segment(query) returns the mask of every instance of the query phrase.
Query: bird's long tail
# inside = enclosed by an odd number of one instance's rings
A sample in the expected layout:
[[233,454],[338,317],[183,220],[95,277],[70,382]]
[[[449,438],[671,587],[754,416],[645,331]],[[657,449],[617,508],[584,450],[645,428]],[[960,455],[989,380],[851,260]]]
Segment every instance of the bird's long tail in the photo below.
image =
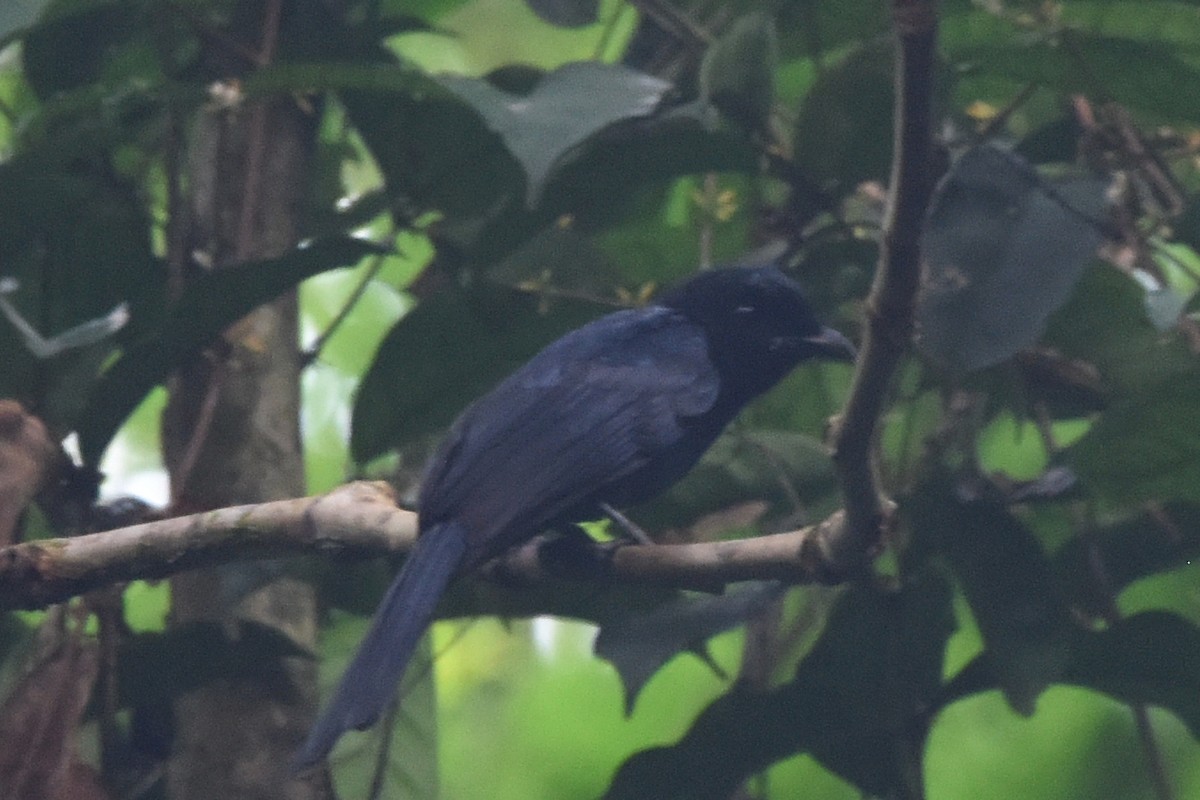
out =
[[293,769],[299,771],[315,764],[327,755],[341,735],[350,729],[364,729],[377,721],[390,701],[419,640],[429,625],[438,601],[463,558],[467,543],[467,530],[459,523],[451,522],[430,529],[422,535],[383,599],[353,661],[344,673],[334,694],[293,760]]

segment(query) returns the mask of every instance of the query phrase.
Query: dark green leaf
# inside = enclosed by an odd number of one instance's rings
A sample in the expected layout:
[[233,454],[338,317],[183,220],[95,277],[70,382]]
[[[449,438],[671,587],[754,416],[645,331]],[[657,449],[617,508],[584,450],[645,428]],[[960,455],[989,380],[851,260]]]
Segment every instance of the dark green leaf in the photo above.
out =
[[653,186],[669,179],[705,172],[738,172],[756,174],[758,170],[758,155],[745,137],[722,126],[713,127],[710,109],[698,102],[669,109],[645,118],[630,119],[605,129],[562,157],[547,176],[541,207],[548,216],[570,211],[586,219],[605,221],[610,219],[613,208],[622,208],[621,200],[629,196],[639,187]]
[[44,338],[51,338],[78,325],[107,315],[124,302],[132,319],[122,332],[93,346],[70,351],[43,361],[31,355],[8,320],[0,320],[0,346],[6,354],[4,371],[0,371],[0,395],[23,399],[56,429],[65,430],[74,423],[103,363],[119,342],[146,330],[147,319],[156,319],[161,308],[165,274],[153,257],[146,213],[133,187],[118,179],[90,147],[77,150],[62,143],[62,153],[51,147],[30,149],[0,166],[0,269],[21,284],[11,298],[20,316]]
[[1145,289],[1128,275],[1114,268],[1099,266],[1086,271],[1073,298],[1051,318],[1043,341],[1066,356],[1094,364],[1111,389],[1125,393],[1141,391],[1171,376],[1193,369],[1194,359],[1179,336],[1165,340],[1149,321],[1145,306]]
[[41,98],[45,98],[75,89],[99,79],[104,69],[138,32],[141,13],[138,3],[101,1],[78,3],[71,9],[51,14],[47,20],[26,31],[21,50],[25,78]]
[[817,61],[831,53],[843,52],[848,44],[855,45],[881,36],[889,30],[889,15],[886,7],[873,0],[842,0],[833,4],[822,0],[800,0],[777,5],[777,19],[781,34],[781,43],[785,56],[802,54]]
[[1200,659],[1200,630],[1177,615],[1165,612],[1150,611],[1121,620],[1102,632],[1081,632],[1074,645],[1070,665],[1064,676],[1064,682],[1102,692],[1128,704],[1152,704],[1171,710],[1186,724],[1193,737],[1200,739]]
[[438,21],[467,4],[469,0],[380,0],[376,5],[382,17],[393,16],[406,16],[414,14],[423,19],[433,22]]
[[467,101],[502,139],[507,147],[521,163],[527,177],[526,200],[531,207],[537,205],[552,167],[570,150],[609,126],[621,121],[647,117],[655,112],[672,84],[625,67],[594,62],[569,63],[544,76],[528,95],[518,96],[499,90],[484,80],[442,75],[440,82]]
[[0,667],[8,667],[9,659],[21,654],[28,653],[28,649],[34,639],[37,629],[35,625],[13,612],[2,612],[0,616]]
[[1196,423],[1200,410],[1200,372],[1193,370],[1166,379],[1115,403],[1102,414],[1087,435],[1068,450],[1066,457],[1091,491],[1114,502],[1131,504],[1152,500],[1180,500],[1200,501],[1200,427]]
[[231,635],[224,625],[216,623],[194,623],[160,633],[132,635],[122,644],[119,694],[122,707],[168,705],[180,695],[212,682],[226,680],[251,679],[287,697],[296,690],[286,668],[286,658],[311,658],[311,653],[298,646],[288,636],[273,628],[242,620],[235,635]]
[[552,294],[608,301],[615,297],[614,288],[622,283],[613,264],[596,245],[593,239],[577,226],[550,225],[529,237],[522,246],[498,264],[487,271],[488,278],[503,286],[535,288],[546,287]]
[[118,427],[153,387],[163,381],[172,370],[217,336],[231,324],[258,306],[273,299],[308,277],[331,269],[351,265],[367,255],[382,252],[376,244],[348,237],[331,237],[306,244],[278,258],[245,264],[207,274],[187,287],[178,303],[168,310],[162,329],[153,332],[129,348],[103,376],[88,399],[87,407],[77,427],[84,461],[95,465]]
[[556,26],[570,28],[583,26],[595,23],[598,18],[599,0],[526,0],[531,9],[543,20]]
[[1200,73],[1190,53],[1187,57],[1157,41],[1141,41],[1074,30],[1053,38],[1017,38],[998,44],[996,38],[974,42],[960,51],[959,58],[990,71],[1021,81],[1054,88],[1065,93],[1100,94],[1128,107],[1152,112],[1167,119],[1189,122],[1200,117],[1200,97],[1192,90],[1200,81]]
[[611,662],[620,676],[625,693],[626,714],[632,713],[638,694],[647,681],[666,663],[681,652],[698,650],[707,639],[736,626],[761,613],[772,602],[781,596],[786,587],[778,582],[762,582],[745,585],[720,596],[694,598],[690,597],[667,603],[646,613],[632,615],[602,625],[594,644],[594,654]]
[[393,62],[372,63],[341,62],[327,62],[309,63],[285,62],[263,67],[246,78],[243,87],[247,95],[271,95],[283,92],[342,91],[384,92],[412,96],[431,95],[452,100],[452,95],[430,76],[413,67]]
[[775,430],[732,430],[721,436],[688,475],[659,498],[638,508],[634,513],[638,521],[649,529],[687,524],[703,516],[749,501],[765,501],[769,507],[768,514],[785,515],[795,512],[795,496],[801,497],[814,514],[821,501],[836,495],[837,485],[828,451],[818,439],[804,434]]
[[853,51],[849,56],[820,75],[801,104],[794,134],[795,162],[803,173],[821,187],[836,186],[848,191],[864,180],[884,180],[889,173],[892,149],[893,87],[893,49],[890,42],[873,42]]
[[839,599],[818,642],[786,686],[763,692],[737,687],[708,707],[677,744],[643,751],[624,763],[609,788],[606,798],[704,799],[729,797],[746,778],[785,756],[811,749],[826,765],[867,792],[885,796],[900,794],[913,774],[914,761],[923,747],[924,725],[921,718],[939,683],[945,644],[954,627],[949,588],[944,581],[929,574],[894,594],[863,585],[850,589]]
[[1078,537],[1072,539],[1055,553],[1053,560],[1055,570],[1073,604],[1097,619],[1103,618],[1111,605],[1111,597],[1139,579],[1179,567],[1189,560],[1200,557],[1200,507],[1186,504],[1170,504],[1146,513],[1088,531],[1086,538]]
[[1095,178],[1043,179],[1022,158],[988,144],[968,151],[957,162],[935,193],[924,232],[924,275],[917,315],[921,331],[920,346],[931,358],[955,370],[970,371],[995,364],[1037,341],[1051,313],[1065,302],[1100,243],[1107,210],[1106,182]]
[[774,78],[778,60],[778,44],[773,19],[763,11],[754,11],[739,18],[705,53],[699,76],[701,99],[713,105],[728,117],[752,132],[766,134],[775,96]]
[[1037,695],[1063,674],[1067,661],[1072,627],[1068,609],[1039,544],[1028,529],[999,504],[986,500],[963,500],[947,480],[932,480],[901,504],[913,536],[912,555],[919,559],[932,553],[942,554],[949,562],[962,587],[984,639],[986,655],[1008,701],[1019,713],[1032,714]]
[[407,220],[427,210],[438,210],[455,220],[491,216],[520,199],[523,184],[520,166],[498,135],[489,130],[482,116],[464,100],[417,71],[388,65],[351,66],[335,72],[335,77],[360,83],[357,88],[344,89],[340,94],[351,120],[377,162],[402,219]]
[[[1193,737],[1200,739],[1200,675],[1195,668],[1200,659],[1200,630],[1176,614],[1159,611],[1148,611],[1117,621],[1102,631],[1076,630],[1072,636],[1070,657],[1060,682],[1104,693],[1123,703],[1156,705],[1173,712],[1186,724]],[[951,682],[944,703],[994,688],[996,679],[984,655],[969,663]]]
[[1157,46],[1183,53],[1195,52],[1200,40],[1200,16],[1196,12],[1196,0],[1140,0],[1136,3],[1116,2],[1109,0],[1088,0],[1064,4],[1061,8],[1063,22],[1072,27],[1086,29],[1090,34],[1115,35],[1132,40],[1153,43]]
[[34,23],[43,9],[48,4],[50,0],[9,0],[0,6],[0,47],[4,46],[9,38],[21,32],[23,28]]
[[356,397],[352,423],[351,448],[354,458],[361,463],[417,436],[432,433],[445,427],[467,404],[554,339],[598,314],[595,306],[577,301],[555,301],[545,313],[539,311],[536,297],[489,284],[468,292],[448,291],[427,300],[398,322],[382,343]]

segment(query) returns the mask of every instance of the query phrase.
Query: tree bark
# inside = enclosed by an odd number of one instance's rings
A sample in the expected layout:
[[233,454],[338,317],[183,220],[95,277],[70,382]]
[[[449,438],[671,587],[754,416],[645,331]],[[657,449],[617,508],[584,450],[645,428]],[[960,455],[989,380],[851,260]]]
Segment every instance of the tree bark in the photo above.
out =
[[[299,362],[296,298],[291,293],[253,312],[226,332],[223,341],[173,378],[163,422],[164,456],[171,476],[173,509],[186,512],[304,495],[305,483],[299,428]],[[190,260],[211,269],[234,268],[247,260],[276,257],[294,246],[298,235],[295,217],[308,182],[315,121],[288,97],[204,111],[194,131],[187,160],[186,222],[178,231]],[[316,798],[329,796],[323,780],[304,782],[287,775],[291,754],[303,738],[315,710],[315,663],[294,658],[281,658],[279,669],[255,672],[285,676],[286,686],[268,684],[267,679],[231,679],[189,692],[175,702],[175,741],[167,775],[170,798]],[[221,623],[233,637],[243,621],[272,626],[311,650],[316,644],[316,603],[313,588],[298,580],[279,577],[269,564],[248,564],[189,572],[172,579],[171,625],[180,626],[199,621]]]

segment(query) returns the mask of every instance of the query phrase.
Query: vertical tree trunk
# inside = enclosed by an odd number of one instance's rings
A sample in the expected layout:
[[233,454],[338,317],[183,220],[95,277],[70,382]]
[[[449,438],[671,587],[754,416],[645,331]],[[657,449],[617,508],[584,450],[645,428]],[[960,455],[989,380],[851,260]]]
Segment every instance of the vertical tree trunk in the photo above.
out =
[[[188,511],[298,496],[306,489],[299,432],[299,362],[295,295],[288,295],[250,314],[226,332],[222,346],[212,349],[173,379],[164,420],[164,447],[176,508]],[[294,246],[297,236],[295,217],[308,180],[316,121],[288,98],[204,112],[193,135],[188,158],[186,239],[189,257],[218,269],[280,254]],[[308,660],[281,657],[276,670],[256,663],[256,678],[240,677],[200,688],[179,699],[175,706],[175,743],[168,774],[170,798],[315,798],[329,796],[327,785],[290,779],[287,773],[290,756],[305,734],[315,706],[315,664]],[[172,625],[213,621],[235,638],[246,621],[271,626],[304,647],[316,646],[315,592],[302,581],[270,575],[270,565],[251,564],[185,574],[172,581]]]

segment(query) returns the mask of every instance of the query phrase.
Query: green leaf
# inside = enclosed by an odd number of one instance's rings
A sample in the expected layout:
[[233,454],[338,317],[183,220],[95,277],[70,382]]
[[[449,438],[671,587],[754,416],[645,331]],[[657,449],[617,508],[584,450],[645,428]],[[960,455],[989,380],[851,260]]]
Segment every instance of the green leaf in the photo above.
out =
[[1196,423],[1200,410],[1200,371],[1193,370],[1166,379],[1120,400],[1103,412],[1090,431],[1066,452],[1066,458],[1092,492],[1116,503],[1134,504],[1152,500],[1179,500],[1200,501],[1200,427]]
[[594,23],[598,20],[599,0],[525,0],[530,8],[544,21],[556,26],[570,28],[580,27]]
[[799,495],[814,514],[822,501],[836,496],[837,484],[828,451],[819,439],[809,435],[780,430],[757,430],[735,429],[724,433],[685,477],[662,495],[632,512],[637,520],[648,529],[687,524],[703,516],[747,502],[764,500],[769,506],[769,514],[786,515],[795,512],[795,496]]
[[527,177],[526,201],[530,207],[537,205],[552,167],[570,150],[609,126],[622,121],[647,117],[654,113],[671,87],[670,83],[626,67],[592,62],[578,62],[565,65],[545,75],[527,95],[515,95],[499,90],[484,80],[443,75],[439,81],[468,102],[503,140],[507,148],[520,161]]
[[120,682],[118,689],[122,707],[152,708],[168,706],[178,696],[201,686],[223,680],[251,679],[266,687],[274,687],[281,693],[292,691],[285,658],[311,659],[312,655],[285,634],[272,627],[248,621],[239,621],[232,632],[223,624],[204,622],[193,623],[161,633],[134,634],[122,642],[120,657],[123,668],[118,675]]
[[1021,714],[1032,714],[1037,696],[1051,683],[1060,678],[1067,663],[1072,626],[1069,611],[1041,547],[1031,532],[1002,506],[989,500],[963,500],[960,491],[943,478],[928,482],[901,504],[913,534],[911,557],[922,559],[936,553],[946,557],[961,585],[983,637],[987,659],[1010,705]]
[[1093,178],[1043,179],[1021,157],[986,144],[963,154],[935,192],[923,234],[924,260],[923,286],[917,312],[921,333],[918,346],[936,361],[955,370],[969,371],[996,364],[1038,340],[1051,313],[1065,302],[1101,242],[1107,212],[1106,181]]
[[1043,342],[1067,357],[1089,362],[1098,369],[1111,390],[1120,393],[1136,393],[1169,377],[1189,371],[1194,367],[1194,358],[1180,336],[1165,339],[1152,325],[1145,307],[1146,290],[1125,273],[1107,266],[1098,266],[1086,271],[1073,297],[1050,319]]
[[20,34],[24,28],[35,22],[50,0],[9,0],[0,6],[0,47],[4,46],[9,38]]
[[1165,119],[1189,122],[1200,117],[1200,97],[1192,90],[1200,81],[1200,67],[1195,66],[1194,53],[1183,54],[1157,41],[1140,41],[1128,38],[1100,35],[1080,30],[1066,30],[1059,37],[1034,39],[1013,37],[1007,42],[998,42],[994,33],[987,39],[960,43],[956,59],[1016,80],[1051,87],[1067,94],[1077,93],[1100,94],[1127,107],[1155,113]]
[[77,428],[82,454],[86,463],[96,465],[117,429],[147,393],[174,369],[233,323],[255,308],[294,287],[305,278],[327,270],[350,265],[367,255],[383,252],[376,244],[349,237],[337,236],[308,243],[278,258],[244,264],[206,274],[188,286],[179,301],[169,309],[160,329],[154,330],[128,349],[102,377],[90,396]]
[[124,302],[132,319],[123,331],[100,343],[43,361],[33,358],[7,320],[0,320],[0,346],[5,355],[5,369],[0,372],[0,395],[23,399],[56,429],[69,429],[81,412],[82,403],[98,377],[100,366],[118,344],[145,330],[146,321],[159,317],[166,275],[152,255],[148,217],[133,187],[117,177],[92,147],[77,149],[57,140],[62,150],[49,146],[29,149],[0,166],[0,262],[6,275],[16,278],[21,286],[11,298],[22,318],[46,338],[104,316]]
[[728,117],[752,132],[763,133],[767,131],[775,95],[774,77],[779,56],[777,37],[773,19],[763,11],[754,11],[737,19],[724,34],[707,49],[699,71],[700,99],[713,105]]
[[1101,632],[1081,632],[1074,645],[1070,665],[1064,677],[1064,682],[1102,692],[1128,704],[1152,704],[1171,710],[1186,724],[1193,737],[1200,739],[1200,651],[1200,630],[1173,613],[1149,611],[1121,620]]
[[265,96],[286,92],[343,91],[351,90],[394,93],[408,95],[434,95],[452,100],[452,94],[431,77],[411,66],[393,62],[372,63],[368,62],[283,62],[269,65],[255,71],[244,80],[243,89],[248,96]]
[[865,180],[884,180],[890,172],[894,95],[893,84],[893,49],[890,42],[870,43],[854,50],[842,61],[822,72],[801,104],[794,133],[795,162],[804,174],[820,186],[836,186],[848,191]]
[[685,651],[699,652],[707,639],[741,624],[758,615],[782,595],[786,587],[779,582],[754,582],[718,596],[681,598],[643,613],[629,615],[602,625],[594,643],[595,654],[613,664],[620,676],[625,693],[626,715],[632,714],[639,692],[654,674],[675,656]]
[[806,0],[800,2],[781,3],[776,6],[782,49],[786,57],[801,54],[819,61],[823,54],[843,52],[847,44],[855,45],[885,35],[890,29],[890,16],[887,8],[874,0],[841,0],[835,3]]
[[489,130],[483,117],[465,101],[432,79],[412,70],[386,65],[340,67],[333,76],[358,85],[341,91],[340,95],[349,117],[384,174],[387,189],[403,219],[411,219],[426,211],[439,211],[453,219],[471,219],[493,215],[519,199],[522,189],[521,167],[498,135]]
[[709,172],[758,173],[758,155],[745,136],[724,126],[714,127],[710,108],[701,103],[694,102],[662,111],[649,117],[629,119],[603,130],[563,156],[554,166],[547,178],[540,207],[547,217],[569,212],[586,219],[605,221],[640,187],[651,187],[681,176]]
[[1194,0],[1090,0],[1086,2],[1074,2],[1060,6],[1061,20],[1067,26],[1102,35],[1116,35],[1127,39],[1155,44],[1157,46],[1194,54],[1200,44],[1200,20]]
[[924,723],[920,721],[939,684],[945,644],[954,627],[948,584],[929,572],[893,594],[866,585],[854,586],[839,599],[818,642],[799,666],[792,681],[777,689],[762,692],[738,686],[706,708],[678,743],[637,753],[622,765],[604,797],[614,800],[629,798],[695,799],[728,798],[746,778],[787,755],[811,750],[827,766],[868,793],[894,797],[907,787],[923,743]]
[[555,302],[544,312],[537,310],[538,300],[529,294],[491,285],[468,291],[446,291],[424,302],[398,322],[381,344],[355,398],[351,437],[351,452],[360,464],[405,441],[444,429],[467,404],[554,339],[597,315],[595,305],[576,301]]
[[[1174,503],[1134,517],[1098,527],[1087,532],[1086,538],[1074,537],[1060,548],[1053,557],[1054,569],[1073,604],[1095,618],[1101,619],[1107,614],[1113,597],[1135,582],[1145,577],[1171,570],[1200,557],[1200,506]],[[1105,580],[1097,582],[1097,566]]]
[[25,31],[22,46],[22,58],[25,78],[42,99],[78,88],[101,78],[104,71],[140,32],[142,12],[139,3],[89,0],[85,2],[52,4],[48,18]]

